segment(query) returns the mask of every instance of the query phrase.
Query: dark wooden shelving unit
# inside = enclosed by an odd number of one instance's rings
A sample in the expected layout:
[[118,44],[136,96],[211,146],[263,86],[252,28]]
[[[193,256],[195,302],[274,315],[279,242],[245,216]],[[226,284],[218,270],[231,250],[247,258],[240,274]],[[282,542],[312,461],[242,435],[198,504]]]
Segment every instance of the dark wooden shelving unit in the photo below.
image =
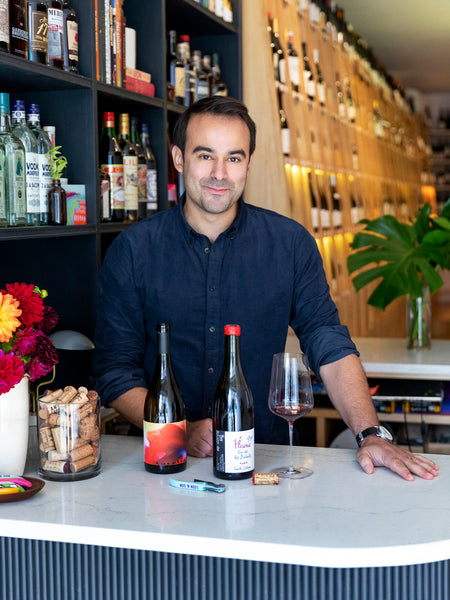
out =
[[127,26],[137,30],[137,69],[151,73],[156,92],[153,98],[97,81],[95,71],[94,0],[71,0],[79,21],[80,74],[71,74],[0,52],[0,91],[9,93],[11,100],[22,99],[27,103],[36,102],[40,105],[41,125],[56,125],[56,141],[69,161],[65,175],[72,184],[85,184],[87,224],[82,226],[6,228],[0,230],[2,257],[0,272],[0,285],[15,281],[35,283],[49,292],[49,302],[60,315],[59,329],[75,329],[91,337],[94,331],[97,300],[98,272],[107,249],[117,235],[131,225],[116,223],[100,223],[97,189],[98,143],[104,111],[128,112],[149,125],[152,147],[157,160],[159,209],[167,209],[167,175],[168,169],[167,126],[171,130],[177,117],[185,109],[166,100],[166,53],[167,31],[175,28],[178,34],[188,33],[191,37],[191,49],[199,49],[205,52],[219,51],[223,78],[229,85],[229,94],[242,99],[241,31],[241,0],[233,0],[234,24],[226,23],[193,0],[127,0],[124,6]]

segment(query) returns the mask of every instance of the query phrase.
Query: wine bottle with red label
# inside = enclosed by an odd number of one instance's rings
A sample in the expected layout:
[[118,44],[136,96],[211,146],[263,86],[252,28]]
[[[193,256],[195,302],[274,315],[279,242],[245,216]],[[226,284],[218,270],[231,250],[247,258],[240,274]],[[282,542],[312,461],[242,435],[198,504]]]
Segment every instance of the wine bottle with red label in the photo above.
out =
[[174,376],[171,359],[170,348],[170,328],[168,324],[162,323],[157,326],[157,360],[153,378],[148,390],[144,407],[144,421],[143,425],[144,441],[144,453],[145,469],[151,473],[168,474],[179,472],[185,469],[187,456],[186,443],[186,430],[185,407],[181,391]]
[[224,479],[242,479],[251,477],[254,470],[254,411],[252,394],[243,372],[240,357],[240,325],[226,325],[224,329],[225,339],[225,350],[223,368],[217,387],[214,400],[213,415],[213,460],[215,476]]

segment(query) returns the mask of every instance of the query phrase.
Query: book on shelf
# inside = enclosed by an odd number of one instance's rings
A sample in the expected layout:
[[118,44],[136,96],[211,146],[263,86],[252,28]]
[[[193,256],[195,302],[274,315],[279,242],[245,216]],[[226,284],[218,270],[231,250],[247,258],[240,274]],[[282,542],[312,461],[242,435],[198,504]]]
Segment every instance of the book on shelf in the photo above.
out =
[[123,0],[95,0],[95,36],[96,58],[96,77],[98,81],[124,88],[125,27],[125,17],[123,11]]

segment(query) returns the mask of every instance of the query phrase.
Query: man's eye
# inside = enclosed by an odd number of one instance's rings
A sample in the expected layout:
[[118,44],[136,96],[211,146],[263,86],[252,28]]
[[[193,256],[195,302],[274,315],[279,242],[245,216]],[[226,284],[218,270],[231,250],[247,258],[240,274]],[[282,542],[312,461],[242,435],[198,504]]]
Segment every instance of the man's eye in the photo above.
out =
[[230,162],[232,162],[236,163],[240,162],[240,158],[236,156],[233,156],[229,158]]
[[199,155],[199,158],[203,160],[209,160],[210,158],[210,156],[206,154],[203,154]]

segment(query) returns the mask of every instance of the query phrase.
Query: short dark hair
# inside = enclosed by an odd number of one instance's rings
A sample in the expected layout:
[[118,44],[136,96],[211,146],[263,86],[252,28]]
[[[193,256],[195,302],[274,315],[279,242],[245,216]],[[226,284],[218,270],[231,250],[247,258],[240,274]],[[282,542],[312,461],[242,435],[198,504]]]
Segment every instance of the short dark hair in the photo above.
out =
[[239,118],[247,125],[250,135],[250,141],[249,154],[252,155],[255,149],[256,141],[256,126],[253,120],[250,116],[247,108],[243,103],[234,98],[226,96],[212,96],[198,101],[189,106],[185,112],[178,118],[174,128],[173,143],[181,149],[183,156],[185,151],[187,127],[192,116],[199,114],[210,114],[233,118]]

